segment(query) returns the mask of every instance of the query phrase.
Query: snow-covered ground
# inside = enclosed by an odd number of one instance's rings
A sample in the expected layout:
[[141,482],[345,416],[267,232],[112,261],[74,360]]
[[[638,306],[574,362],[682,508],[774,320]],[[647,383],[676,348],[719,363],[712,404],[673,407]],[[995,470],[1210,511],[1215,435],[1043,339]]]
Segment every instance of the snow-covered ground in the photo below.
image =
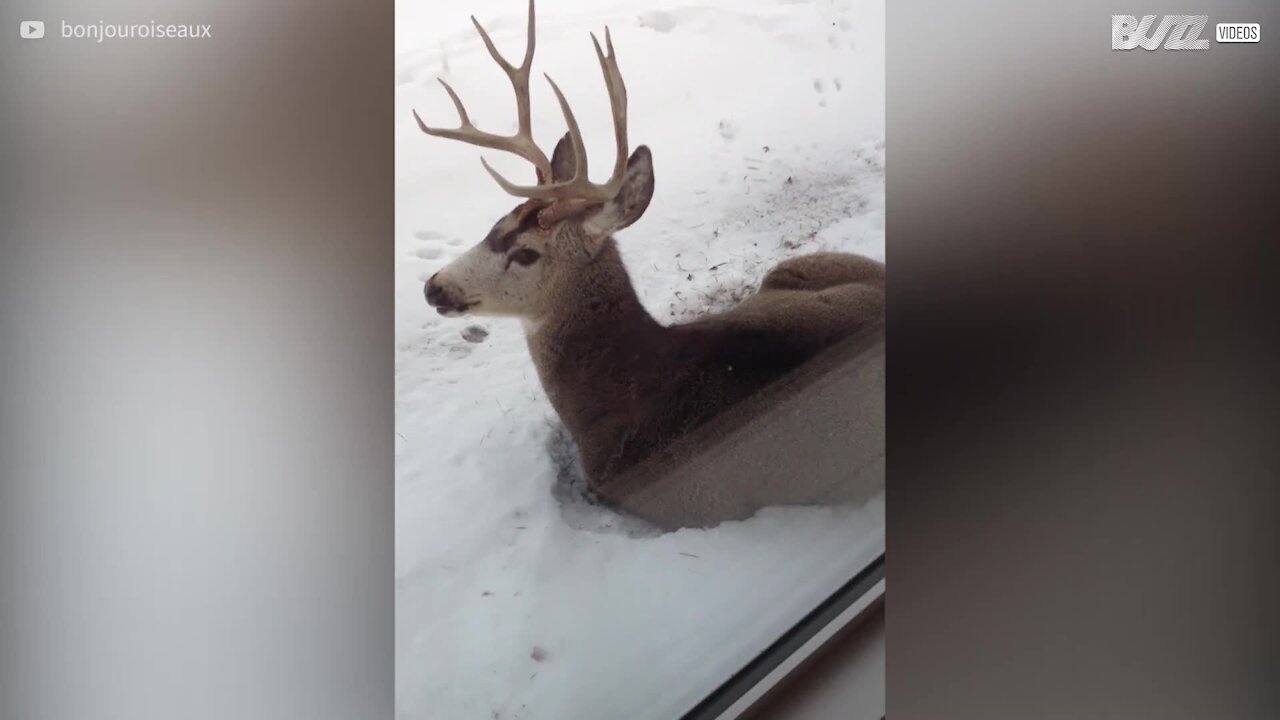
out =
[[[480,149],[422,135],[409,112],[415,107],[428,123],[452,127],[455,111],[434,77],[450,80],[480,128],[513,132],[514,106],[507,80],[488,58],[467,17],[474,12],[509,59],[523,55],[525,0],[400,0],[397,4],[396,688],[398,717],[427,720],[675,718],[767,645],[883,547],[883,500],[861,508],[775,508],[743,522],[659,535],[552,491],[564,467],[563,435],[535,376],[518,321],[440,318],[422,300],[422,281],[484,236],[493,222],[514,205],[479,166]],[[564,127],[541,72],[554,76],[573,105],[599,172],[610,166],[613,150],[607,98],[588,33],[610,27],[628,90],[631,145],[653,149],[657,191],[646,215],[618,239],[640,296],[657,318],[684,320],[733,301],[780,259],[821,249],[840,249],[884,259],[884,13],[883,2],[774,0],[539,0],[534,94],[534,132],[548,152]],[[485,150],[490,162],[519,183],[532,177],[521,161]]]

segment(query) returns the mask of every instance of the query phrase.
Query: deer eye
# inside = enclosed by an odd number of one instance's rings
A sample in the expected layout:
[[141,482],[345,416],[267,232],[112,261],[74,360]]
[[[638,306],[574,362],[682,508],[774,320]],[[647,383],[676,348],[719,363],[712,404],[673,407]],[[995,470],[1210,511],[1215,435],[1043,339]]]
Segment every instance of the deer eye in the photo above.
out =
[[540,253],[530,248],[521,248],[510,254],[510,260],[515,262],[523,266],[529,266],[536,262],[540,257]]

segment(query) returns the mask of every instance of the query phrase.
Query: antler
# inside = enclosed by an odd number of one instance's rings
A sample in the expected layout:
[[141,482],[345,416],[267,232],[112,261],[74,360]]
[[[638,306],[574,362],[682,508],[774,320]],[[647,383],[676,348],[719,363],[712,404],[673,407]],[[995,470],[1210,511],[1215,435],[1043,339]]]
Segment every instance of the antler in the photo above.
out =
[[591,36],[604,76],[612,110],[617,154],[611,178],[604,184],[591,183],[588,176],[588,160],[580,129],[570,106],[556,83],[544,74],[557,98],[568,128],[570,141],[576,162],[574,176],[566,181],[552,183],[551,165],[532,139],[528,81],[535,41],[535,22],[534,1],[530,0],[526,56],[520,68],[512,67],[497,51],[490,37],[473,16],[472,20],[491,55],[507,74],[516,93],[519,129],[516,135],[510,137],[481,132],[470,121],[462,102],[447,83],[440,81],[453,101],[461,119],[461,126],[455,130],[428,128],[414,111],[420,129],[427,134],[514,153],[532,162],[538,172],[538,184],[531,186],[515,185],[497,172],[482,157],[482,164],[503,190],[514,196],[532,200],[562,201],[562,210],[607,201],[615,197],[622,186],[629,153],[626,116],[627,96],[608,27],[605,31],[607,55],[595,35]]
[[595,35],[591,36],[603,73],[610,101],[614,125],[616,150],[615,164],[611,178],[603,185],[592,183],[588,177],[588,161],[580,130],[572,110],[558,86],[549,76],[545,76],[557,98],[568,127],[570,140],[576,161],[574,176],[569,180],[554,184],[534,186],[516,186],[491,169],[491,174],[504,190],[514,196],[532,199],[561,200],[577,200],[587,203],[608,201],[617,195],[624,177],[629,151],[627,129],[627,96],[608,28],[605,30],[608,55],[603,51]]
[[[516,97],[518,121],[518,129],[515,135],[505,136],[481,131],[472,123],[462,102],[450,85],[442,79],[437,78],[452,100],[460,118],[460,126],[455,129],[442,129],[428,127],[414,109],[413,114],[420,129],[426,134],[516,154],[532,163],[537,171],[539,183],[550,182],[552,176],[551,165],[546,155],[536,144],[532,136],[529,85],[530,70],[535,48],[535,36],[536,32],[534,0],[529,0],[527,41],[525,57],[519,67],[511,65],[498,51],[491,38],[473,15],[471,19],[492,57],[508,76]],[[482,162],[491,175],[498,176],[482,157]]]

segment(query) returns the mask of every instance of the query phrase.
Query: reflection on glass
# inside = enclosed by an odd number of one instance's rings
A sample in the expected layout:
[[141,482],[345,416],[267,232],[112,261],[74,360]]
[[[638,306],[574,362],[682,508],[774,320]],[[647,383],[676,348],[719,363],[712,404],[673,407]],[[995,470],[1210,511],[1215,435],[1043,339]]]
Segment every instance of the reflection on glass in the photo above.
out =
[[[642,15],[584,0],[543,0],[539,8],[505,0],[485,0],[477,13],[480,37],[460,24],[453,9],[425,3],[398,7],[397,248],[397,709],[408,718],[676,718],[695,705],[883,551],[883,8],[710,2],[650,9]],[[591,62],[586,31],[606,27]]]

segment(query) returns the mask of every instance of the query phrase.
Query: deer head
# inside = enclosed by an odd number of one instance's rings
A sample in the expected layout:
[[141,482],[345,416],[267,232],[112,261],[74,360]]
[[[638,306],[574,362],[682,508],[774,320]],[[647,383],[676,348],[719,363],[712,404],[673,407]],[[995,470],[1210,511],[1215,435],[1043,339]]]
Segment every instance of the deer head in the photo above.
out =
[[610,98],[617,152],[610,180],[600,185],[588,179],[588,162],[581,133],[569,104],[554,81],[546,77],[558,101],[568,129],[549,159],[532,138],[529,87],[530,70],[535,47],[535,9],[530,0],[525,60],[517,68],[504,59],[474,15],[471,19],[491,56],[507,75],[516,95],[518,129],[514,135],[504,136],[480,131],[474,126],[457,94],[443,79],[439,80],[457,109],[461,125],[455,129],[429,128],[414,110],[415,119],[423,133],[515,154],[534,165],[537,183],[528,187],[513,184],[482,160],[482,165],[505,192],[524,201],[497,221],[484,240],[431,277],[424,290],[427,302],[443,315],[476,314],[538,318],[547,312],[572,288],[579,269],[591,262],[615,232],[635,222],[648,206],[654,187],[651,153],[642,145],[628,158],[626,92],[607,27],[605,52],[593,33],[592,37]]

